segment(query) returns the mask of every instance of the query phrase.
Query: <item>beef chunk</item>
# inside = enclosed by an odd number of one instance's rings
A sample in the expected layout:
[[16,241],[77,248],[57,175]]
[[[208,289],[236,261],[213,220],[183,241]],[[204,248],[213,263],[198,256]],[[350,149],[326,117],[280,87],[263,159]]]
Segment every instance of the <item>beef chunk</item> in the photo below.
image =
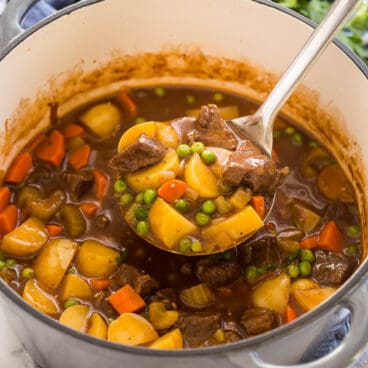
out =
[[94,183],[94,174],[90,171],[80,171],[76,173],[64,173],[62,177],[63,182],[66,190],[70,193],[70,196],[73,201],[77,201],[93,187]]
[[216,288],[224,286],[232,283],[241,277],[242,273],[240,266],[235,262],[219,262],[204,260],[206,261],[198,261],[196,268],[196,274],[199,280],[204,283],[211,287]]
[[110,291],[101,291],[96,295],[95,300],[95,307],[100,310],[109,318],[114,318],[118,317],[116,312],[112,306],[109,301]]
[[202,106],[199,116],[196,122],[196,128],[188,133],[188,139],[189,143],[193,143],[195,141],[201,141],[207,146],[211,146],[220,147],[231,150],[236,149],[238,142],[232,131],[227,128],[218,108],[216,105],[211,104],[207,106]]
[[277,327],[280,325],[280,319],[278,315],[273,310],[262,308],[252,308],[246,310],[242,315],[241,320],[241,324],[244,329],[248,335],[256,335],[267,331]]
[[220,327],[220,313],[196,313],[194,314],[182,315],[177,324],[177,327],[180,328],[184,338],[192,348],[198,346],[204,342],[214,334]]
[[339,253],[332,252],[321,250],[317,250],[315,253],[315,262],[313,266],[312,277],[316,279],[319,283],[326,284],[339,285],[343,283],[350,275],[353,271],[355,266],[355,260]]
[[112,284],[112,289],[116,290],[127,284],[131,286],[141,295],[145,297],[153,293],[159,288],[159,284],[157,280],[149,275],[141,273],[133,266],[124,263],[120,267],[114,276]]
[[235,186],[237,186],[243,183],[255,192],[273,192],[283,179],[288,173],[288,168],[278,169],[275,162],[267,156],[256,146],[249,140],[244,140],[239,146],[236,151],[231,154],[224,167],[222,173],[222,177],[223,181]]
[[109,166],[121,173],[130,173],[135,172],[143,168],[159,163],[164,157],[167,149],[156,138],[150,137],[144,134],[141,134],[137,141],[115,155],[109,162]]

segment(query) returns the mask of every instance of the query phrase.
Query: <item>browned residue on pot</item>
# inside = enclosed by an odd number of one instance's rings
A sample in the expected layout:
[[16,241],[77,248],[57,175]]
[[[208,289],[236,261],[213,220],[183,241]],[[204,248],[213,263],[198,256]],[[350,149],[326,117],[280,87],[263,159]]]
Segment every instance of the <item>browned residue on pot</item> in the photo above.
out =
[[[162,77],[195,78],[203,83],[210,81],[217,84],[218,88],[228,89],[245,95],[257,101],[262,101],[275,84],[277,77],[245,61],[237,61],[205,55],[197,50],[184,51],[167,51],[157,54],[148,53],[130,56],[123,56],[115,55],[107,65],[96,65],[95,71],[83,72],[83,62],[72,70],[49,80],[47,87],[39,91],[33,101],[27,100],[22,100],[13,116],[5,122],[7,129],[0,156],[9,158],[0,165],[4,170],[9,165],[10,161],[24,144],[47,125],[50,104],[57,103],[61,106],[73,99],[78,95],[118,82],[134,79],[139,80]],[[363,162],[359,148],[355,142],[348,136],[347,131],[337,112],[330,107],[326,109],[322,107],[316,94],[305,88],[299,88],[284,107],[283,113],[315,135],[332,151],[340,162],[356,189],[361,214],[362,228],[362,235],[365,243],[363,258],[367,253],[366,240],[368,236],[367,218],[368,208],[363,190],[367,185]]]

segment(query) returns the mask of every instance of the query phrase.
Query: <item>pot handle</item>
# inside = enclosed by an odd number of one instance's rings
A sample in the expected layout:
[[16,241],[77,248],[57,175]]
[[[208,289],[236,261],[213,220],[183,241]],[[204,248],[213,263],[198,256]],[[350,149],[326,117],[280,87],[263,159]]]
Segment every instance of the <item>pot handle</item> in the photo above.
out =
[[24,32],[20,25],[22,18],[27,11],[38,1],[36,0],[10,0],[6,7],[4,12],[1,18],[1,49],[4,49],[12,41],[19,35]]
[[289,365],[280,365],[265,362],[256,351],[237,352],[233,351],[228,354],[228,358],[231,363],[231,366],[239,368],[249,367],[260,368],[326,368],[347,367],[354,363],[360,353],[367,343],[367,337],[368,315],[367,311],[368,289],[368,283],[364,282],[357,287],[353,292],[348,294],[337,306],[349,309],[351,311],[352,321],[349,331],[345,336],[342,342],[330,353],[323,357],[311,362]]

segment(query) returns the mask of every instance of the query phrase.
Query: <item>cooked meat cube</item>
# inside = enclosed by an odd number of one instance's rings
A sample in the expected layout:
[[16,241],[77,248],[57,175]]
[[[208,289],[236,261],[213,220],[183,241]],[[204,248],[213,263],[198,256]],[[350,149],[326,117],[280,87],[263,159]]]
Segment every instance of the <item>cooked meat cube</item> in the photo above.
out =
[[77,201],[93,187],[94,183],[94,174],[90,171],[80,171],[76,173],[64,173],[62,177],[65,187],[66,191],[68,191],[72,200]]
[[277,313],[272,310],[268,309],[260,308],[252,308],[245,311],[242,315],[241,320],[241,324],[245,330],[248,335],[256,335],[267,331],[277,327],[280,325],[280,319],[277,314]]
[[338,253],[321,250],[315,250],[315,261],[312,272],[312,277],[322,284],[328,284],[339,285],[343,283],[350,275],[353,271],[356,265],[355,260],[342,254]]
[[232,283],[241,277],[242,271],[239,265],[235,262],[216,262],[210,261],[204,260],[206,261],[198,261],[196,269],[196,274],[199,280],[211,287],[216,288],[224,286]]
[[210,314],[208,313],[193,313],[195,314],[182,315],[177,324],[177,327],[180,328],[184,338],[188,343],[192,347],[198,346],[204,342],[216,332],[220,327],[220,313],[214,313]]
[[165,157],[166,149],[160,141],[153,137],[150,137],[144,134],[141,134],[137,141],[115,155],[109,162],[109,166],[121,173],[131,173],[158,163]]
[[196,128],[187,134],[189,143],[193,143],[195,141],[201,141],[207,146],[211,146],[220,147],[231,150],[236,149],[238,142],[233,133],[226,127],[225,123],[220,114],[219,108],[215,105],[211,104],[207,106],[202,106],[198,119],[196,122]]
[[152,294],[155,291],[159,288],[159,284],[157,280],[149,275],[142,275],[137,278],[136,281],[135,285],[135,289],[140,295],[145,296]]
[[244,140],[239,146],[236,151],[231,154],[224,167],[222,173],[222,177],[223,181],[235,186],[237,186],[243,183],[255,192],[273,192],[283,179],[289,172],[288,168],[278,169],[275,162],[267,156],[256,146],[250,140]]
[[100,310],[109,318],[116,318],[117,314],[113,307],[111,305],[109,301],[110,292],[108,291],[100,291],[95,297],[94,302],[95,300],[95,307]]

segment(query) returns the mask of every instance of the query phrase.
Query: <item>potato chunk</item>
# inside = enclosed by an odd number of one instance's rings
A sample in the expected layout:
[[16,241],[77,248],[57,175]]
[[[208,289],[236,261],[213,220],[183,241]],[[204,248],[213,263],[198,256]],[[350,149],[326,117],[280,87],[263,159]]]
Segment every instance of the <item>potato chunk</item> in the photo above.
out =
[[90,277],[105,277],[109,276],[116,271],[118,267],[117,258],[120,256],[118,251],[103,244],[97,241],[93,240],[86,240],[81,246],[77,256],[77,267],[80,272],[85,276]]
[[60,323],[69,327],[77,331],[83,332],[87,329],[88,316],[90,309],[90,307],[86,305],[75,305],[66,309],[61,315],[59,319]]
[[161,162],[157,164],[146,169],[140,170],[138,172],[127,175],[126,179],[129,185],[135,190],[139,192],[144,191],[149,188],[154,189],[158,189],[161,185],[160,181],[160,177],[163,172],[173,172],[176,178],[179,164],[179,159],[174,149],[169,149]]
[[88,323],[87,334],[96,337],[103,339],[106,339],[107,335],[107,325],[105,321],[101,316],[101,315],[97,313],[93,313]]
[[190,187],[198,192],[200,197],[205,198],[212,198],[217,197],[220,195],[217,184],[217,178],[211,170],[202,160],[197,153],[192,156],[187,165],[185,171],[185,181]]
[[166,310],[164,302],[154,302],[149,305],[149,314],[150,320],[154,327],[159,330],[163,330],[169,328],[176,323],[179,317],[178,311],[174,310]]
[[129,345],[141,345],[149,343],[157,339],[158,335],[151,323],[150,323],[144,318],[139,315],[132,313],[123,313],[115,320],[109,325],[108,332],[108,340],[118,343]]
[[162,336],[151,344],[150,346],[151,348],[160,349],[182,349],[183,347],[183,338],[180,329],[176,329]]
[[34,262],[34,269],[36,278],[40,281],[41,284],[52,290],[58,288],[70,264],[73,259],[78,248],[78,243],[68,239],[58,238],[50,241],[44,246]]
[[274,278],[269,278],[262,282],[253,290],[251,298],[253,305],[257,307],[271,309],[278,313],[283,314],[285,310],[289,300],[290,292],[290,278],[285,272]]
[[157,198],[149,212],[149,219],[151,230],[155,237],[160,240],[163,244],[169,248],[173,248],[179,239],[190,234],[194,233],[198,230],[197,226],[187,219],[167,203],[161,198]]
[[59,295],[60,301],[63,302],[67,299],[72,298],[88,299],[92,298],[92,292],[90,287],[86,281],[82,278],[76,275],[72,274],[66,274],[64,282],[62,285],[61,291]]
[[59,314],[60,310],[58,304],[54,298],[50,295],[45,292],[37,283],[35,279],[30,279],[25,285],[22,295],[25,300],[31,305],[38,310],[46,314],[51,316],[55,316]]
[[0,250],[10,255],[18,257],[23,257],[30,256],[34,254],[40,250],[43,245],[47,242],[48,238],[48,234],[47,230],[45,226],[41,221],[34,217],[30,217],[17,228],[4,236],[3,241],[2,239]]

